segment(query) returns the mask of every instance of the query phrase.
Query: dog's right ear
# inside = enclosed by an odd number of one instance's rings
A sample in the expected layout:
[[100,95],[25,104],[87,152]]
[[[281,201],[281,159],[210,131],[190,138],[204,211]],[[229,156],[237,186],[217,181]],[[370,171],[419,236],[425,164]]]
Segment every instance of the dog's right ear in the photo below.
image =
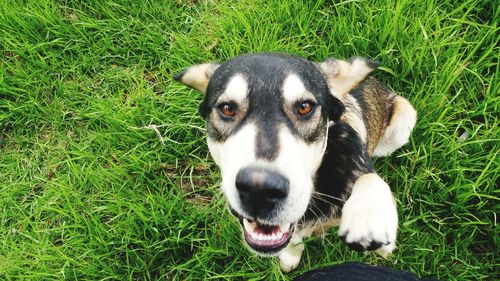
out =
[[317,65],[324,74],[330,88],[336,96],[340,97],[349,92],[357,86],[370,75],[370,73],[377,69],[379,62],[375,62],[364,58],[354,57],[348,61],[333,59],[329,59]]
[[173,79],[186,85],[203,93],[205,93],[207,88],[208,83],[211,77],[215,71],[219,66],[219,64],[213,63],[206,63],[204,64],[200,64],[194,65],[188,68],[182,72],[174,75]]

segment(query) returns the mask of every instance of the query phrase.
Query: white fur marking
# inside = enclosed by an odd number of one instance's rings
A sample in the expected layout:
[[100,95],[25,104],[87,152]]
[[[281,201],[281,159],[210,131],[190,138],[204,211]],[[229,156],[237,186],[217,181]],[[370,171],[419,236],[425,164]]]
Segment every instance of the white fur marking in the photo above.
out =
[[247,82],[244,77],[240,74],[236,74],[231,78],[230,79],[228,83],[224,92],[219,99],[225,101],[232,101],[237,103],[241,103],[247,98],[248,92]]
[[242,209],[240,201],[235,184],[236,176],[239,170],[255,162],[255,142],[257,131],[253,124],[246,124],[246,125],[233,135],[232,135],[223,143],[207,138],[207,143],[212,156],[220,168],[222,176],[222,180],[221,187],[231,207],[240,214],[245,214]]
[[302,99],[304,99],[307,97],[311,97],[313,96],[309,93],[308,93],[303,83],[299,77],[295,74],[291,73],[284,81],[283,86],[283,91],[284,99],[289,103],[293,103]]
[[359,243],[365,247],[369,246],[371,242],[379,242],[386,245],[379,249],[380,254],[387,256],[395,247],[398,224],[397,210],[389,186],[375,173],[362,175],[355,183],[352,190],[352,193],[342,209],[342,214],[339,231],[339,235],[344,236],[347,243]]

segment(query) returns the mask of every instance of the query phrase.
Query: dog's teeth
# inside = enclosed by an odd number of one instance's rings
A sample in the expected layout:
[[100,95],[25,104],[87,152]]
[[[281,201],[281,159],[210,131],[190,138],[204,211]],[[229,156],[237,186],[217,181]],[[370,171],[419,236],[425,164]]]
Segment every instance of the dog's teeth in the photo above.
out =
[[246,218],[243,219],[243,223],[245,230],[249,233],[253,233],[255,228],[256,228],[256,224],[254,221],[253,223],[249,222]]
[[280,229],[280,232],[286,233],[289,229],[291,224],[281,224],[279,225]]

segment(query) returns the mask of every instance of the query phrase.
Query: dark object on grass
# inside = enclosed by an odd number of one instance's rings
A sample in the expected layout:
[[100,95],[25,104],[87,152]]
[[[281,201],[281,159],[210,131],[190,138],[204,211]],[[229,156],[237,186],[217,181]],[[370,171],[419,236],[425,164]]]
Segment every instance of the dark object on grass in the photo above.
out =
[[353,262],[349,262],[339,265],[331,266],[308,272],[295,278],[294,281],[340,281],[430,281],[433,279],[421,279],[417,277],[412,273],[405,271],[400,271],[381,266],[374,266]]

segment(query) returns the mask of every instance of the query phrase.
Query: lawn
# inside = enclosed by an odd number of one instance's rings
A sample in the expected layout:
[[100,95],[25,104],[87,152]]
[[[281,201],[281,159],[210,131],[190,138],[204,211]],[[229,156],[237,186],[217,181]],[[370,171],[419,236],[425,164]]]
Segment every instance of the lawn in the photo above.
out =
[[[0,0],[0,279],[66,280],[182,280],[217,279],[288,280],[306,271],[347,261],[356,261],[412,271],[420,276],[449,280],[498,280],[500,239],[499,213],[500,137],[499,5],[494,1],[298,1],[294,0],[236,1],[169,0],[99,1]],[[397,251],[388,259],[352,251],[338,238],[334,228],[322,239],[308,238],[301,266],[290,274],[281,273],[276,259],[257,258],[244,248],[238,223],[231,217],[218,187],[220,175],[208,152],[204,135],[204,122],[197,114],[197,107],[202,98],[200,94],[172,81],[173,74],[194,63],[225,60],[235,55],[260,51],[290,52],[317,61],[330,57],[344,58],[363,56],[382,62],[375,76],[413,103],[420,116],[409,143],[390,157],[374,160],[377,171],[391,186],[397,197],[400,223]]]

